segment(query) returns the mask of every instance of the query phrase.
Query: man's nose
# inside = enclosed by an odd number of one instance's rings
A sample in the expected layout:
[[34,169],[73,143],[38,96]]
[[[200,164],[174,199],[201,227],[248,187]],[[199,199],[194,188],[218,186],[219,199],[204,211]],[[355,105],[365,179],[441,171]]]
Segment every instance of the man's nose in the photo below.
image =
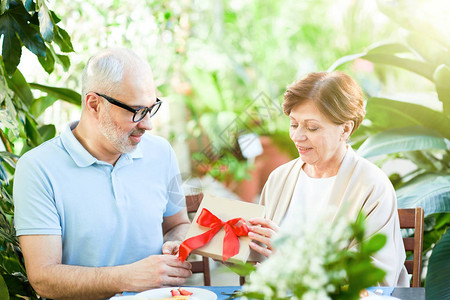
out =
[[138,122],[137,127],[141,129],[148,130],[152,130],[153,126],[152,127],[152,123],[149,112],[147,113],[145,117],[140,121]]

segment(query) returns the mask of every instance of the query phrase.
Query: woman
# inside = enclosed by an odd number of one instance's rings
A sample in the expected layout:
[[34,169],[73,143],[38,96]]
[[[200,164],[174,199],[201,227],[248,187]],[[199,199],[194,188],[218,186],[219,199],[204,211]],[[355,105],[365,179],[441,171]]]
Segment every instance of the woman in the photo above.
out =
[[279,167],[271,173],[262,193],[260,202],[266,207],[266,219],[252,218],[249,236],[254,241],[249,245],[255,251],[267,257],[272,253],[271,239],[278,230],[293,220],[300,218],[306,222],[312,222],[318,216],[325,214],[330,221],[343,211],[349,219],[355,220],[361,210],[366,217],[366,231],[368,236],[381,232],[387,236],[387,244],[373,258],[375,264],[388,272],[382,285],[395,286],[409,286],[407,273],[404,266],[405,254],[399,226],[395,192],[387,176],[378,168],[367,160],[358,156],[346,142],[361,123],[365,114],[362,93],[357,83],[350,76],[338,71],[330,73],[324,72],[310,74],[304,79],[290,85],[284,95],[283,110],[290,119],[290,137],[298,150],[300,157]]

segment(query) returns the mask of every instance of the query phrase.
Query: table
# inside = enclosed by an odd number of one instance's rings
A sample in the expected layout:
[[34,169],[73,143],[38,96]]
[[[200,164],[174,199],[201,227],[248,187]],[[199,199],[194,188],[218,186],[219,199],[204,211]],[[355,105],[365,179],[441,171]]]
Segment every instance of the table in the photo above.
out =
[[[400,287],[396,288],[390,287],[371,287],[367,289],[372,292],[376,290],[382,291],[382,295],[387,296],[391,295],[402,300],[425,300],[425,288],[406,288]],[[217,300],[224,300],[230,296],[228,295],[233,293],[233,292],[242,288],[241,286],[191,286],[193,287],[205,289],[209,290],[213,292],[218,296]],[[125,292],[124,291],[123,295],[133,295],[137,293]],[[226,295],[222,294],[225,293]]]
[[398,287],[400,288],[395,288],[392,294],[393,297],[396,297],[403,300],[425,300],[426,295],[425,293],[425,289],[424,287],[416,288],[402,288]]

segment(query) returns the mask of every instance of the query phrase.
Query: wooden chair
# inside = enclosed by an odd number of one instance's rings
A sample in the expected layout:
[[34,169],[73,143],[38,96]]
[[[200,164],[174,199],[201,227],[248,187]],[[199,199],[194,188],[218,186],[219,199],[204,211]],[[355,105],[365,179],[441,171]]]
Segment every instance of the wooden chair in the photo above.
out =
[[[192,273],[203,273],[204,285],[209,287],[211,284],[209,260],[207,257],[202,257],[202,260],[198,261],[189,261],[192,265],[192,270],[191,268]],[[200,204],[203,198],[203,193],[199,193],[201,194],[186,195],[186,205],[188,213],[194,213],[197,211]]]
[[412,274],[412,278],[411,287],[420,287],[421,285],[422,254],[423,248],[423,236],[424,216],[424,212],[422,208],[418,207],[417,208],[405,209],[398,209],[398,213],[400,222],[400,228],[410,229],[414,229],[414,237],[403,238],[404,248],[405,246],[405,251],[413,251],[413,260],[405,260],[405,266],[408,272],[408,274]]

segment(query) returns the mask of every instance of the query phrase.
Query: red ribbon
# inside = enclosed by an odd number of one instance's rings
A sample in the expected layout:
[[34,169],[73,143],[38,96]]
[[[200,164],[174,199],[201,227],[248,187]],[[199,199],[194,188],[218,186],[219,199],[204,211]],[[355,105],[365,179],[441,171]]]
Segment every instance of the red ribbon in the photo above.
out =
[[190,252],[208,243],[216,234],[223,227],[225,231],[225,236],[223,242],[223,252],[222,256],[224,261],[228,260],[231,257],[239,253],[239,241],[238,236],[247,236],[249,231],[244,219],[240,218],[232,219],[224,222],[217,217],[208,210],[203,208],[196,222],[202,226],[211,228],[211,230],[199,235],[189,238],[182,243],[179,248],[179,258],[181,261],[185,261]]

